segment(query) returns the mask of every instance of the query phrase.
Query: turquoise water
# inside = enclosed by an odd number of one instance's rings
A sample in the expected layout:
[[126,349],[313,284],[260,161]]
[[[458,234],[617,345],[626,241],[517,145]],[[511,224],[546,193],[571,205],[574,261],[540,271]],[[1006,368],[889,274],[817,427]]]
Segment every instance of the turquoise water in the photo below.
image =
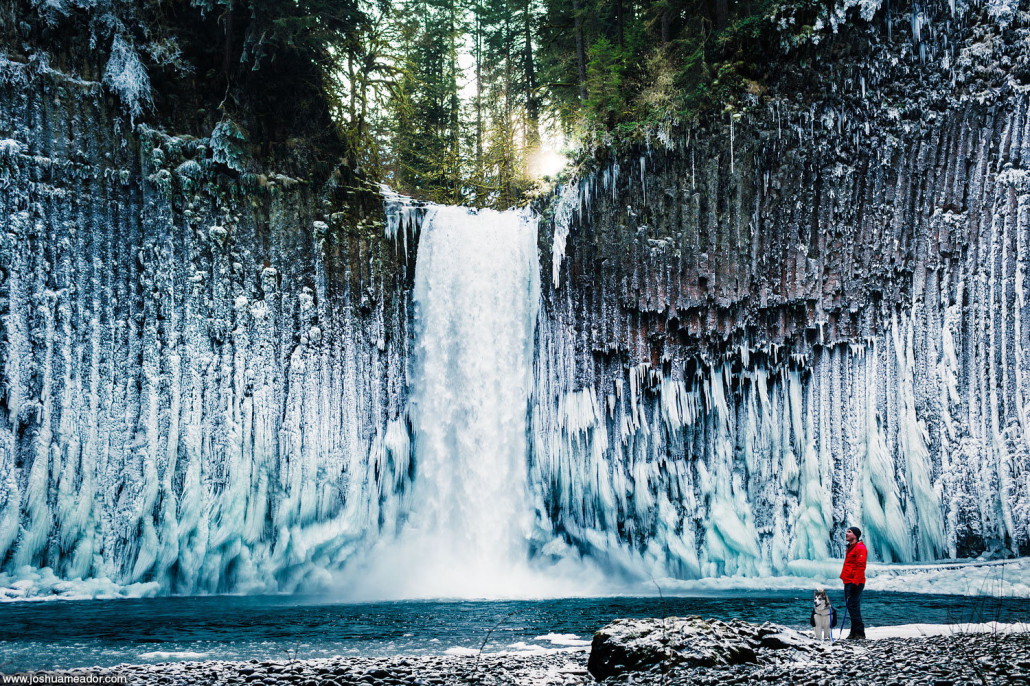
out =
[[[511,601],[412,601],[356,604],[332,602],[320,596],[220,596],[6,603],[0,606],[0,671],[8,673],[23,670],[159,662],[175,659],[300,659],[345,655],[441,654],[452,648],[478,649],[487,639],[486,652],[513,650],[513,643],[554,649],[559,646],[547,634],[569,634],[588,641],[595,630],[615,618],[698,615],[723,619],[738,618],[753,622],[770,621],[806,629],[812,595],[804,591],[739,592],[692,597],[643,598],[632,597]],[[1030,604],[1021,601],[945,596],[868,592],[862,601],[866,622],[871,626],[917,623],[951,623],[994,620],[1030,622]],[[840,593],[830,597],[843,613]],[[196,655],[176,658],[167,653],[191,653]]]

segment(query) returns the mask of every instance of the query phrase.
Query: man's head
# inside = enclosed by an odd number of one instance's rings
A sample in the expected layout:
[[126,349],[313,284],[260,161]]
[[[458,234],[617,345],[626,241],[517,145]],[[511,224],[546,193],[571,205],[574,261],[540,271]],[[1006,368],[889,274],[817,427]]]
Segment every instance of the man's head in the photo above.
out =
[[846,529],[846,540],[849,545],[861,539],[862,531],[857,527],[853,526]]

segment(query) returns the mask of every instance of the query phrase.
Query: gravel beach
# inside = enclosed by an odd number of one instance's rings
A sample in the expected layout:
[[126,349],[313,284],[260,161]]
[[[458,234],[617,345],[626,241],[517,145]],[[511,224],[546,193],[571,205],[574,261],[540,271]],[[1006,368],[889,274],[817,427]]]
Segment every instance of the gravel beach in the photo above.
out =
[[914,684],[934,686],[1030,684],[1030,633],[1002,635],[977,634],[851,642],[839,642],[817,659],[796,662],[787,660],[777,665],[740,665],[728,667],[673,669],[663,678],[659,670],[607,679],[605,684],[662,684],[674,686],[720,684],[770,684],[798,686],[843,686],[856,684],[905,686]]
[[[608,685],[651,684],[669,686],[713,684],[851,685],[855,684],[890,685],[926,684],[933,686],[1030,684],[1030,633],[1004,635],[962,634],[924,638],[905,638],[855,642],[844,641],[804,655],[788,650],[778,651],[771,663],[714,667],[667,667],[660,665],[646,671],[632,671],[603,681]],[[294,684],[301,686],[446,686],[452,684],[481,684],[485,686],[567,686],[597,683],[587,670],[589,649],[578,648],[534,654],[450,655],[430,657],[340,658],[288,661],[221,662],[217,661],[168,663],[155,665],[126,665],[107,669],[69,670],[59,674],[108,674],[128,677],[129,684],[151,686],[215,686],[225,684],[261,685]]]

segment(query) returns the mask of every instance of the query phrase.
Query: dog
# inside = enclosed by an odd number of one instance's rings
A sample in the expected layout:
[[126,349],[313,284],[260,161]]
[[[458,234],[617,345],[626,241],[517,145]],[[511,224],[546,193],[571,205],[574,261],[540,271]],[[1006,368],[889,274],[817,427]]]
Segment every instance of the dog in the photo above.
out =
[[836,612],[829,599],[824,588],[819,588],[814,591],[813,612],[811,619],[811,623],[815,628],[815,637],[820,640],[827,639],[831,639],[831,631],[836,623]]

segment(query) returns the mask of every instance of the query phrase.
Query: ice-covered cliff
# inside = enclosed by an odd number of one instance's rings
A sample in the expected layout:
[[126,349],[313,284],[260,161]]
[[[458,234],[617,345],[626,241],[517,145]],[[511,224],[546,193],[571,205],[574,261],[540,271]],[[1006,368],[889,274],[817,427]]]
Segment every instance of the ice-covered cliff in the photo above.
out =
[[[0,559],[3,571],[16,578],[30,568],[50,568],[59,579],[107,578],[119,584],[151,583],[164,592],[288,590],[319,579],[348,555],[348,547],[378,525],[381,476],[395,460],[406,462],[407,429],[400,417],[408,358],[409,270],[399,245],[385,237],[380,198],[369,190],[364,211],[340,186],[361,181],[332,166],[333,144],[327,111],[298,109],[311,96],[295,86],[289,108],[279,101],[267,122],[242,105],[230,116],[200,95],[156,105],[141,122],[104,77],[125,60],[100,34],[95,52],[9,40],[0,67],[0,500]],[[275,138],[274,125],[289,129],[290,139]]]
[[[439,548],[451,531],[464,529],[470,538],[451,542],[467,559],[495,521],[507,533],[495,542],[508,562],[597,573],[611,578],[805,572],[806,562],[839,555],[844,527],[862,525],[875,559],[902,561],[1029,550],[1030,464],[1027,441],[1030,316],[1025,294],[1030,233],[1030,56],[1025,8],[1004,2],[883,5],[845,0],[804,26],[783,22],[788,48],[776,80],[754,91],[746,107],[656,134],[652,145],[602,154],[557,196],[540,228],[540,269],[523,259],[534,220],[482,216],[481,221],[511,228],[510,260],[479,264],[465,250],[500,250],[499,236],[443,240],[475,223],[459,210],[434,211],[433,259],[416,286],[420,210],[391,194],[364,187],[317,101],[259,80],[230,100],[207,81],[163,78],[148,101],[123,34],[107,35],[97,63],[74,49],[8,40],[0,74],[0,568],[6,580],[47,567],[60,579],[102,578],[165,592],[291,590],[323,582],[379,544]],[[501,367],[517,370],[504,394],[487,388]],[[419,525],[433,536],[413,544]]]
[[551,235],[538,362],[533,464],[552,531],[576,549],[630,569],[666,568],[672,575],[765,574],[801,569],[796,561],[840,554],[845,526],[862,525],[875,559],[905,561],[1030,549],[1030,454],[1028,450],[1028,228],[1030,133],[1026,8],[1010,3],[919,3],[848,10],[845,25],[825,17],[782,65],[782,75],[742,111],[657,136],[652,145],[603,159],[566,187],[554,209]]

